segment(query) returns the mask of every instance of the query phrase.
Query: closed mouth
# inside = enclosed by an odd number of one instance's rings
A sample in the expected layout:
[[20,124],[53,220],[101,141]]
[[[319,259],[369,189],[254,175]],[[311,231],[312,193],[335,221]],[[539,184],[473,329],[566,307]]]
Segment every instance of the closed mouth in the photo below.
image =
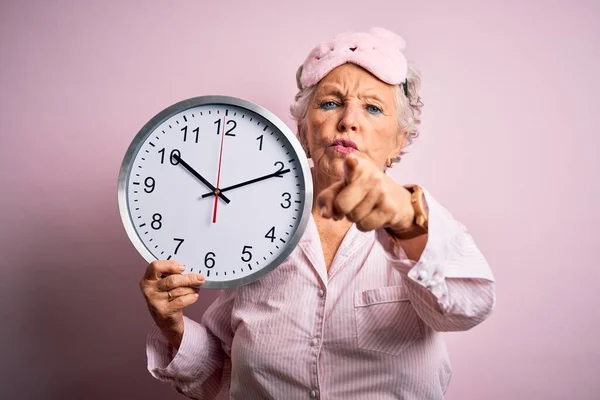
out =
[[341,146],[356,149],[354,150],[358,150],[357,146],[353,141],[344,139],[338,139],[334,141],[333,141],[331,145],[332,146]]

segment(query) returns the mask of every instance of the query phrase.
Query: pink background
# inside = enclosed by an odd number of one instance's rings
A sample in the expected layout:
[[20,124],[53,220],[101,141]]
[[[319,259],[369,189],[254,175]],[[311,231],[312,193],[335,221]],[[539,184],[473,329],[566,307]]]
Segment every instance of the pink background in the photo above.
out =
[[[423,70],[424,119],[421,136],[394,174],[400,183],[421,182],[468,227],[492,266],[498,282],[498,303],[492,318],[471,331],[446,335],[455,372],[447,399],[590,399],[599,397],[600,315],[595,305],[600,275],[597,263],[600,185],[598,116],[600,85],[600,5],[595,1],[513,2],[347,1],[211,1],[14,1],[0,4],[0,355],[0,398],[7,399],[170,399],[181,398],[171,388],[152,379],[146,371],[144,341],[151,321],[136,285],[146,265],[127,239],[118,216],[116,184],[120,162],[133,136],[151,116],[174,102],[197,95],[223,94],[241,97],[263,105],[291,124],[287,107],[295,91],[295,71],[313,45],[339,32],[383,26],[399,32],[408,42],[407,54]],[[216,293],[208,292],[188,314],[198,319]]]

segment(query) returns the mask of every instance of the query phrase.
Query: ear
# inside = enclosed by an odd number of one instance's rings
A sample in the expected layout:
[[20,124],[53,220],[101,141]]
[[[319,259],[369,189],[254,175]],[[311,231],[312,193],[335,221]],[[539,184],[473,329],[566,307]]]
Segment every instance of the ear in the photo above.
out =
[[397,138],[397,144],[391,152],[388,158],[394,159],[400,155],[405,146],[407,142],[408,136],[408,132],[400,131]]

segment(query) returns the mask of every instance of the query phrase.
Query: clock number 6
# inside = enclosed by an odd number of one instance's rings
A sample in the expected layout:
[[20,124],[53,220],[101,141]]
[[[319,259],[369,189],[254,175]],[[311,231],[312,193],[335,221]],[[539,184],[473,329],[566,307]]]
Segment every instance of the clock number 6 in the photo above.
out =
[[[242,261],[247,262],[251,261],[252,257],[252,253],[248,250],[253,248],[251,247],[253,246],[244,246],[241,259]],[[247,254],[247,258],[243,257]]]
[[204,260],[206,268],[213,268],[215,265],[215,261],[214,256],[215,258],[215,253],[211,252],[208,252],[206,255]]

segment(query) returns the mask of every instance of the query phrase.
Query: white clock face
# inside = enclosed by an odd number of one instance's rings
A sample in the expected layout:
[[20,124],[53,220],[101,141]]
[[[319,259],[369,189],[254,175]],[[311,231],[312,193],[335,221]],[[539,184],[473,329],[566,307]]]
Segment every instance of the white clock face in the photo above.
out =
[[296,138],[282,122],[269,112],[251,103],[227,97],[214,96],[191,99],[177,104],[159,114],[142,129],[129,148],[121,169],[119,197],[122,218],[130,238],[140,253],[149,261],[156,259],[173,259],[185,264],[186,272],[202,272],[206,278],[205,288],[222,288],[242,285],[258,279],[281,263],[297,243],[305,228],[312,204],[312,189],[310,172],[306,158]]

